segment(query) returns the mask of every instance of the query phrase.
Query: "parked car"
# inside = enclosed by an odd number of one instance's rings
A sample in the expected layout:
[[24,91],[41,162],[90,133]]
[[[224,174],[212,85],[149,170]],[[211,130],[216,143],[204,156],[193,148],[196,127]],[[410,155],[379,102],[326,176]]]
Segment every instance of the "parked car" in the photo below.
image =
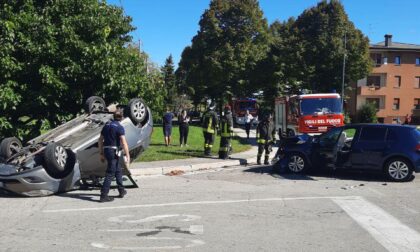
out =
[[414,172],[420,172],[420,130],[412,126],[389,124],[352,124],[341,127],[332,128],[330,131],[318,136],[301,135],[289,138],[283,141],[273,161],[275,168],[284,168],[293,173],[302,173],[311,168],[317,169],[321,168],[342,169],[356,169],[382,172],[390,179],[394,181],[407,181],[411,179]]
[[[99,179],[104,177],[106,169],[106,162],[101,162],[97,144],[103,125],[114,117],[110,106],[106,108],[104,99],[94,96],[87,99],[85,113],[66,123],[50,131],[31,140],[23,148],[20,140],[14,137],[3,139],[0,145],[0,188],[27,196],[41,196],[68,191],[90,183],[96,184]],[[140,98],[130,100],[127,106],[119,105],[115,108],[124,110],[125,118],[120,122],[125,129],[127,142],[130,152],[131,160],[135,160],[149,145],[153,126],[152,115],[150,110]],[[126,167],[122,171],[127,181],[127,177],[135,186],[135,183]]]

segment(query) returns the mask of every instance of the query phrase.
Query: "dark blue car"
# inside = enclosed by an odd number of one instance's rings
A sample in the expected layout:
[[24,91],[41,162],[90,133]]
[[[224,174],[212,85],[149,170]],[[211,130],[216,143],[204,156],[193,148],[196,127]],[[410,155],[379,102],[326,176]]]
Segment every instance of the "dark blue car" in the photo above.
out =
[[420,130],[412,126],[388,124],[350,124],[345,126],[334,128],[327,132],[319,136],[312,136],[304,135],[298,136],[284,140],[274,160],[274,167],[285,166],[291,173],[301,173],[310,168],[351,169],[378,171],[382,172],[388,176],[392,181],[407,181],[411,179],[413,172],[420,172]]

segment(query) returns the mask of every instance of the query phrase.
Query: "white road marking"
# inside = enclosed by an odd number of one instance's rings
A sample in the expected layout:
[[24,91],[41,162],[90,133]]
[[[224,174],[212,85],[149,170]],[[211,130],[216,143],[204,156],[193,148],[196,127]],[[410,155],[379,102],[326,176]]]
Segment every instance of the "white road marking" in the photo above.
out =
[[[105,232],[117,232],[115,233],[122,232],[147,232],[164,231],[164,229],[159,229],[156,228],[152,229],[112,229],[100,230],[98,231]],[[179,231],[188,232],[192,234],[196,234],[196,235],[205,233],[204,232],[204,228],[203,225],[190,225],[189,228],[179,228]],[[168,230],[170,230],[169,227]]]
[[383,246],[389,251],[405,251],[420,252],[420,234],[414,230],[402,223],[400,221],[377,206],[360,197],[355,197],[351,198],[339,198],[331,199],[362,227],[366,230]]
[[[173,237],[146,237],[148,238],[143,238],[143,240],[152,240],[159,241],[157,240],[174,241],[188,242],[190,243],[184,246],[178,245],[172,245],[155,247],[151,247],[121,246],[112,246],[104,243],[96,242],[92,242],[90,246],[101,249],[118,250],[127,250],[131,251],[142,250],[170,250],[175,249],[190,248],[200,246],[205,244],[205,242],[201,240],[195,239],[171,238]],[[137,241],[140,239],[136,238],[135,240]]]
[[251,199],[237,200],[232,200],[210,201],[203,201],[183,202],[163,203],[153,204],[135,205],[115,206],[103,207],[81,208],[59,209],[43,210],[42,213],[62,213],[71,212],[94,211],[110,210],[121,209],[142,208],[161,207],[173,206],[192,205],[202,205],[223,204],[242,203],[259,202],[280,201],[303,200],[331,199],[351,199],[358,196],[318,196],[320,197],[314,196],[316,197],[296,197],[274,198]]
[[166,215],[161,215],[151,216],[146,218],[134,220],[122,220],[126,218],[134,217],[134,215],[122,215],[108,218],[108,221],[113,222],[117,222],[136,223],[140,223],[151,222],[166,219],[168,218],[179,217],[178,221],[185,222],[197,220],[201,219],[201,216],[192,215],[174,214],[170,214]]

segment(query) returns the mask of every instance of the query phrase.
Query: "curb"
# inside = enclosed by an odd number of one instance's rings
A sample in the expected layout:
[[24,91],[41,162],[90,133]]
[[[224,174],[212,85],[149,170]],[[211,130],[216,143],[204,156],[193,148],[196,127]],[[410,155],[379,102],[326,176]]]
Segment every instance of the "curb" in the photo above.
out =
[[[162,175],[166,175],[172,172],[177,172],[181,171],[185,173],[196,171],[208,170],[212,170],[220,168],[225,168],[235,166],[245,166],[249,165],[253,163],[255,164],[257,159],[256,157],[248,157],[250,158],[227,160],[218,162],[202,163],[189,165],[175,166],[162,167],[148,168],[139,168],[129,169],[132,176],[145,176]],[[274,151],[270,155],[270,160],[275,156],[276,151],[272,150]]]

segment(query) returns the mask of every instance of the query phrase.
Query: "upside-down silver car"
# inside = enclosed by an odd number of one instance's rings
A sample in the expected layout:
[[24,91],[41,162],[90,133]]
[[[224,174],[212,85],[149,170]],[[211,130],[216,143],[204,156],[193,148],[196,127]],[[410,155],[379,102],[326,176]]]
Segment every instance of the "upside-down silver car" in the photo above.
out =
[[[22,195],[31,196],[44,196],[80,188],[81,186],[97,184],[99,180],[105,176],[106,162],[101,162],[97,142],[104,124],[113,118],[110,105],[107,109],[103,98],[93,96],[86,100],[86,113],[50,131],[31,140],[23,148],[19,139],[12,137],[3,139],[0,145],[0,188]],[[141,99],[137,98],[131,100],[126,106],[116,105],[118,109],[123,109],[125,117],[121,122],[126,131],[126,137],[130,152],[131,160],[134,160],[149,146],[153,124],[151,111]],[[132,185],[136,186],[127,168],[123,166],[123,173]]]

